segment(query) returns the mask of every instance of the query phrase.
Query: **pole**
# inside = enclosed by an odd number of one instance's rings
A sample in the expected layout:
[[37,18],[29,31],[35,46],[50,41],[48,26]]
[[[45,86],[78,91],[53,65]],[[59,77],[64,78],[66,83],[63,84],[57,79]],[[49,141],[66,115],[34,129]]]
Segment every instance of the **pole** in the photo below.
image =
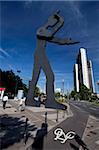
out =
[[65,110],[63,110],[63,118],[65,118]]
[[45,124],[47,124],[47,112],[45,112]]
[[62,96],[64,96],[64,78],[62,81]]
[[58,110],[57,108],[57,113],[56,122],[58,122]]

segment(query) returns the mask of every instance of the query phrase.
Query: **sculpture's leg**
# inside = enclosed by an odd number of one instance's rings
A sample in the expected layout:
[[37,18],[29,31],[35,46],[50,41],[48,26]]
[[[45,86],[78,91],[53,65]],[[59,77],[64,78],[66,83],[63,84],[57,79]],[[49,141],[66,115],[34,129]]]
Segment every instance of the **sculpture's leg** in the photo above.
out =
[[37,60],[35,60],[34,66],[32,79],[29,86],[29,89],[27,97],[26,104],[29,105],[33,106],[36,105],[32,103],[35,103],[34,98],[34,93],[35,89],[39,76],[41,68],[39,62],[38,64]]
[[53,108],[58,109],[56,108],[63,109],[64,107],[64,106],[60,104],[55,101],[54,86],[54,75],[50,65],[46,57],[44,59],[44,64],[43,62],[42,68],[46,76],[46,81],[47,79],[46,84],[46,89],[47,99],[45,105],[45,107],[49,108]]
[[54,101],[54,75],[50,66],[49,62],[45,59],[44,58],[44,63],[42,67],[43,70],[46,76],[46,92],[47,96],[47,100],[50,104],[50,101]]

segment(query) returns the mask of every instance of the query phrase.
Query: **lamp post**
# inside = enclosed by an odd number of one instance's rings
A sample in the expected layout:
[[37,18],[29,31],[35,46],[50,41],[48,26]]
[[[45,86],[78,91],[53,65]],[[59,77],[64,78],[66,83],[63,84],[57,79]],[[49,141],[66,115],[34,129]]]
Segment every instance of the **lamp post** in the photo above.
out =
[[45,122],[47,125],[47,112],[45,112]]
[[58,108],[56,114],[57,112],[56,121],[57,123],[58,121]]
[[62,96],[64,96],[64,78],[62,81]]
[[69,90],[67,88],[67,99],[69,102]]

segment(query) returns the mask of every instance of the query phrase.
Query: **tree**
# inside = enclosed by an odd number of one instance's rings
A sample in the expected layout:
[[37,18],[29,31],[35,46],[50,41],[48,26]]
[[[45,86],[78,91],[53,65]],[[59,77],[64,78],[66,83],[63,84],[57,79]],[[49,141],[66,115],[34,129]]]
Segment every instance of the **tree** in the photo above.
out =
[[90,89],[88,89],[85,85],[81,85],[80,88],[80,93],[79,91],[80,95],[80,99],[83,100],[90,100],[91,98],[92,93]]
[[68,97],[68,95],[64,94],[65,99],[69,98]]
[[39,87],[36,87],[35,90],[34,96],[36,97],[40,96],[40,91]]
[[76,91],[71,91],[71,97],[74,98],[76,94]]
[[79,99],[79,100],[83,100],[90,101],[90,102],[94,101],[98,99],[96,95],[92,93],[90,89],[88,89],[85,85],[81,85],[80,88],[79,92],[73,91],[72,91],[70,95],[72,95],[70,96],[76,100]]
[[61,94],[60,92],[56,92],[55,95],[56,98],[58,98],[62,95]]
[[76,100],[80,99],[80,93],[75,91],[71,91],[70,97],[74,98],[74,100]]
[[12,70],[8,71],[2,71],[0,68],[0,85],[1,87],[5,87],[6,89],[5,94],[6,92],[9,96],[17,94],[17,92],[19,89],[23,89],[26,96],[27,92],[27,86],[23,83],[21,78],[17,75],[15,75],[15,72],[14,74]]

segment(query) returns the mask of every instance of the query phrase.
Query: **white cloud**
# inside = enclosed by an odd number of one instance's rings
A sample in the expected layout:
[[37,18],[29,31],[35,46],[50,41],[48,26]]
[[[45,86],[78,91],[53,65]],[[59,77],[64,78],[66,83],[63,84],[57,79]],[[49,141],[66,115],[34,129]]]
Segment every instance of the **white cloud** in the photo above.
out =
[[[4,50],[5,49],[0,48],[0,50],[1,54],[3,54],[5,56],[10,57],[9,53]],[[0,55],[2,57],[4,56]]]
[[81,6],[80,1],[69,1],[69,3],[71,11],[72,17],[70,21],[74,22],[73,21],[73,19],[75,23],[76,22],[79,28],[80,26],[81,29],[81,34],[83,34],[83,36],[88,36],[88,29],[87,24],[87,20],[83,13],[81,11],[80,4]]
[[56,87],[55,92],[61,92],[61,88],[57,88]]
[[79,5],[78,3],[75,3],[75,1],[69,1],[70,6],[72,11],[73,11],[75,18],[80,19],[78,18],[83,18],[83,15],[80,10]]

